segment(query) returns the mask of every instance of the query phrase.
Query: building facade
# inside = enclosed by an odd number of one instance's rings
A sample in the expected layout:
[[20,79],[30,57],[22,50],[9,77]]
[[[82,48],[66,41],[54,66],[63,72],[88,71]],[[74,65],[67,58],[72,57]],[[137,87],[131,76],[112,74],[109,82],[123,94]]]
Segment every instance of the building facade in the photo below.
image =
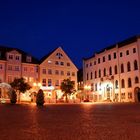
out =
[[75,82],[75,88],[77,91],[77,69],[76,67],[61,47],[59,47],[47,55],[43,57],[40,61],[35,58],[32,56],[19,49],[15,48],[11,48],[0,46],[0,83],[11,83],[15,78],[19,78],[22,77],[31,85],[32,89],[28,92],[24,94],[21,94],[21,100],[31,100],[32,93],[37,92],[40,88],[44,91],[46,100],[52,101],[54,98],[54,102],[55,101],[57,97],[58,99],[62,97],[63,94],[60,89],[61,82],[65,79],[69,79]]
[[77,72],[78,70],[71,60],[61,47],[59,47],[57,48],[47,55],[43,57],[40,61],[39,68],[40,68],[39,75],[39,81],[41,82],[42,88],[45,92],[46,90],[46,100],[49,100],[49,98],[53,99],[55,102],[56,98],[58,99],[62,98],[63,93],[61,92],[60,88],[61,82],[65,79],[69,79],[73,81],[74,81],[75,85],[75,89],[77,90]]
[[140,81],[139,83],[140,77],[140,37],[133,37],[118,43],[112,46],[108,47],[88,58],[83,60],[83,72],[84,88],[86,95],[86,99],[88,96],[89,100],[96,101],[102,101],[123,102],[135,102],[140,101]]

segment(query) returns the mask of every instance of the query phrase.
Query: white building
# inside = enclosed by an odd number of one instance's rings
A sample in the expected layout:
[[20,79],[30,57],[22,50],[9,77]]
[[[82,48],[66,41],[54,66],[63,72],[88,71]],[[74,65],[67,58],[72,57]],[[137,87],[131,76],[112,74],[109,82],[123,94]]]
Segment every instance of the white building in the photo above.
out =
[[97,101],[107,101],[105,100],[120,102],[135,102],[140,101],[140,89],[139,91],[140,84],[139,79],[140,81],[140,37],[136,36],[109,47],[108,47],[88,58],[83,60],[83,76],[84,84],[85,88],[86,98],[88,97],[90,100]]

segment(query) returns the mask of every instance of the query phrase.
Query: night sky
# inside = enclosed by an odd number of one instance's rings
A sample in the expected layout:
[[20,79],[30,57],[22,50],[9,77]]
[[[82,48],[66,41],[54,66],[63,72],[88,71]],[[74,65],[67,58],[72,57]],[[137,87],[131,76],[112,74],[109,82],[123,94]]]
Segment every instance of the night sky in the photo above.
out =
[[57,47],[62,46],[63,48],[77,66],[78,68],[82,67],[82,58],[91,56],[95,52],[105,47],[112,45],[129,37],[140,34],[140,1],[136,0],[116,0],[118,1],[110,0],[31,0],[0,0],[0,44],[20,48],[38,58],[42,57]]

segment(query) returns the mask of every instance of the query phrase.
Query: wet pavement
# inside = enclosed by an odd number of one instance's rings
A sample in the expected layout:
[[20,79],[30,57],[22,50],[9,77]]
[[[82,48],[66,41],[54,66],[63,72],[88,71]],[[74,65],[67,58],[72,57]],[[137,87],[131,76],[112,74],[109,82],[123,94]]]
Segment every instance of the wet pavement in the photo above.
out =
[[0,140],[140,140],[140,104],[79,104],[81,105],[75,104],[71,104],[65,105],[67,104],[51,105],[45,105],[45,107],[41,107],[39,108],[34,105],[20,105],[0,104]]

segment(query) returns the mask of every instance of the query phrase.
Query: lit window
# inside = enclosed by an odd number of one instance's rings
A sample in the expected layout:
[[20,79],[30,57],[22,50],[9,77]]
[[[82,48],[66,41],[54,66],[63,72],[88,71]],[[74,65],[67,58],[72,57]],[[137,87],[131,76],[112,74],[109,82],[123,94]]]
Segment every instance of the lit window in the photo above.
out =
[[128,92],[128,99],[132,99],[132,92]]
[[48,59],[48,63],[51,64],[53,62],[49,60]]
[[50,79],[48,79],[48,86],[52,86],[52,80]]

